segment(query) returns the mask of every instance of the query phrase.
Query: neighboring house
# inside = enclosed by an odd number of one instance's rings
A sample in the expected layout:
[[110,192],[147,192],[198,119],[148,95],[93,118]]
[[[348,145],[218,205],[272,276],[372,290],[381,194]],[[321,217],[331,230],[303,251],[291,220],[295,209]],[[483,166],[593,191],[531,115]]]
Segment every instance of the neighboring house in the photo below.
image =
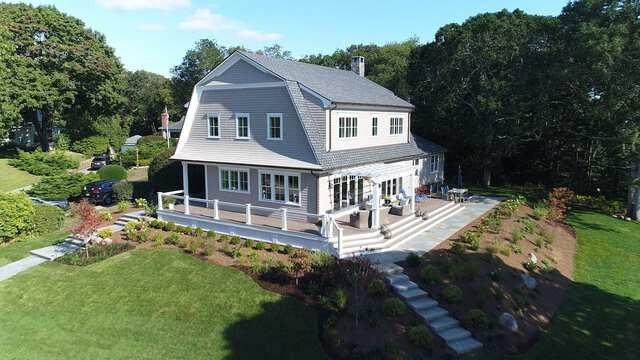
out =
[[[419,186],[442,183],[445,148],[411,134],[411,116],[414,106],[364,77],[364,57],[354,57],[351,71],[342,70],[236,51],[206,76],[195,86],[174,157],[183,163],[184,196],[177,192],[158,195],[162,198],[173,198],[176,202],[186,201],[178,211],[160,208],[158,214],[164,219],[266,241],[277,241],[310,248],[331,249],[343,257],[347,234],[356,228],[362,239],[380,240],[380,227],[398,222],[416,209],[415,191]],[[200,199],[189,198],[190,185],[193,193],[203,193]],[[198,166],[203,176],[189,177]],[[305,224],[318,223],[317,232]],[[387,216],[395,211],[400,217]]]
[[[8,133],[8,137],[4,142],[9,142],[24,148],[34,148],[40,145],[39,139],[37,137],[37,132],[33,123],[25,121],[23,121],[21,125],[10,128]],[[54,126],[49,134],[50,144],[50,148],[54,149],[53,139],[61,133],[61,129],[55,126]]]
[[[182,130],[185,118],[184,116],[177,122],[169,122],[168,130],[169,136],[169,138],[179,138]],[[161,126],[157,128],[161,133],[166,140],[167,136],[167,129],[166,129]]]
[[121,146],[120,151],[123,153],[130,150],[135,150],[137,146],[138,142],[142,137],[141,135],[135,135],[126,139],[124,143]]

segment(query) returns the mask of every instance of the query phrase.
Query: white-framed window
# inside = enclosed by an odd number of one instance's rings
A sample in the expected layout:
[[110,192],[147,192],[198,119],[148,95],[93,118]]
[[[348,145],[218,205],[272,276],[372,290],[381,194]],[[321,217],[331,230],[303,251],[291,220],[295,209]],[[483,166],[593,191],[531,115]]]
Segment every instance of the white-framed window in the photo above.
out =
[[269,171],[260,171],[260,200],[265,201],[289,204],[292,205],[300,205],[300,174],[281,173]]
[[219,138],[219,116],[216,114],[208,114],[207,116],[208,132],[208,137],[211,138]]
[[220,168],[219,172],[220,184],[220,190],[223,191],[249,193],[249,170],[240,169]]
[[431,155],[430,162],[430,170],[432,173],[437,172],[439,171],[440,167],[440,156],[438,155]]
[[283,134],[283,118],[281,113],[267,113],[267,138],[271,140],[282,140]]
[[250,115],[247,113],[236,113],[236,139],[248,139],[250,136]]
[[356,137],[358,134],[358,119],[354,117],[339,117],[339,124],[338,129],[339,135],[338,133],[339,138],[343,138]]
[[395,135],[402,134],[403,132],[403,118],[399,117],[394,117],[390,118],[390,135]]
[[402,178],[400,177],[401,178],[396,178],[384,181],[381,184],[381,188],[382,196],[389,196],[389,197],[393,196],[398,195],[400,191],[402,188]]
[[414,159],[412,163],[413,166],[419,166],[420,164],[420,159]]
[[378,119],[377,117],[373,117],[372,120],[372,136],[377,136],[378,134]]

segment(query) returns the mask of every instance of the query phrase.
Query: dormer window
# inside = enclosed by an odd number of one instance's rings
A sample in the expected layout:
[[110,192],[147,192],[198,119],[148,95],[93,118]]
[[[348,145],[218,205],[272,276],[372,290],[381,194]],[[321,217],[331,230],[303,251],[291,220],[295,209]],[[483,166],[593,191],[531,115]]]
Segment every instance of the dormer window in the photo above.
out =
[[398,135],[403,133],[403,119],[398,117],[393,117],[391,118],[390,119],[390,135]]
[[241,113],[236,114],[236,139],[248,139],[250,136],[250,119],[249,114]]
[[267,138],[271,140],[282,140],[282,114],[276,114],[272,113],[267,115]]
[[338,132],[339,138],[343,138],[356,137],[358,134],[357,130],[358,124],[358,119],[354,117],[339,117],[339,123]]
[[211,138],[218,138],[219,136],[219,119],[218,115],[214,114],[208,114],[207,116],[208,128],[208,137]]

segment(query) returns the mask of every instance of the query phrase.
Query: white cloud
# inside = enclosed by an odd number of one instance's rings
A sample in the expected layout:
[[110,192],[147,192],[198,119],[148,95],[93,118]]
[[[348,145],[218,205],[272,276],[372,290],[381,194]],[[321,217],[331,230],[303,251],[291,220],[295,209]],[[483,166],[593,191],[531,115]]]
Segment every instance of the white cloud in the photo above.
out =
[[138,30],[149,32],[160,32],[165,30],[166,28],[163,24],[154,22],[143,22],[145,23],[140,23],[136,26]]
[[97,0],[98,5],[108,9],[131,10],[169,10],[179,8],[190,7],[191,1],[189,0]]
[[251,29],[241,22],[211,11],[210,9],[197,9],[190,17],[179,23],[179,28],[184,30],[195,31],[209,31],[213,32],[230,31],[238,38],[251,41],[262,42],[278,40],[282,38],[282,34],[271,32],[262,32]]

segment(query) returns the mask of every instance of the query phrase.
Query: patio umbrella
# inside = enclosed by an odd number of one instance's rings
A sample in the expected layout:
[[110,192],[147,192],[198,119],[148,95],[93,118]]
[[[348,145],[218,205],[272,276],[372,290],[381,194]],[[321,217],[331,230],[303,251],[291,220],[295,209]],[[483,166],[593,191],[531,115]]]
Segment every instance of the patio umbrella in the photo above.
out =
[[461,167],[459,164],[458,169],[457,182],[458,188],[462,188],[463,184],[463,180]]

